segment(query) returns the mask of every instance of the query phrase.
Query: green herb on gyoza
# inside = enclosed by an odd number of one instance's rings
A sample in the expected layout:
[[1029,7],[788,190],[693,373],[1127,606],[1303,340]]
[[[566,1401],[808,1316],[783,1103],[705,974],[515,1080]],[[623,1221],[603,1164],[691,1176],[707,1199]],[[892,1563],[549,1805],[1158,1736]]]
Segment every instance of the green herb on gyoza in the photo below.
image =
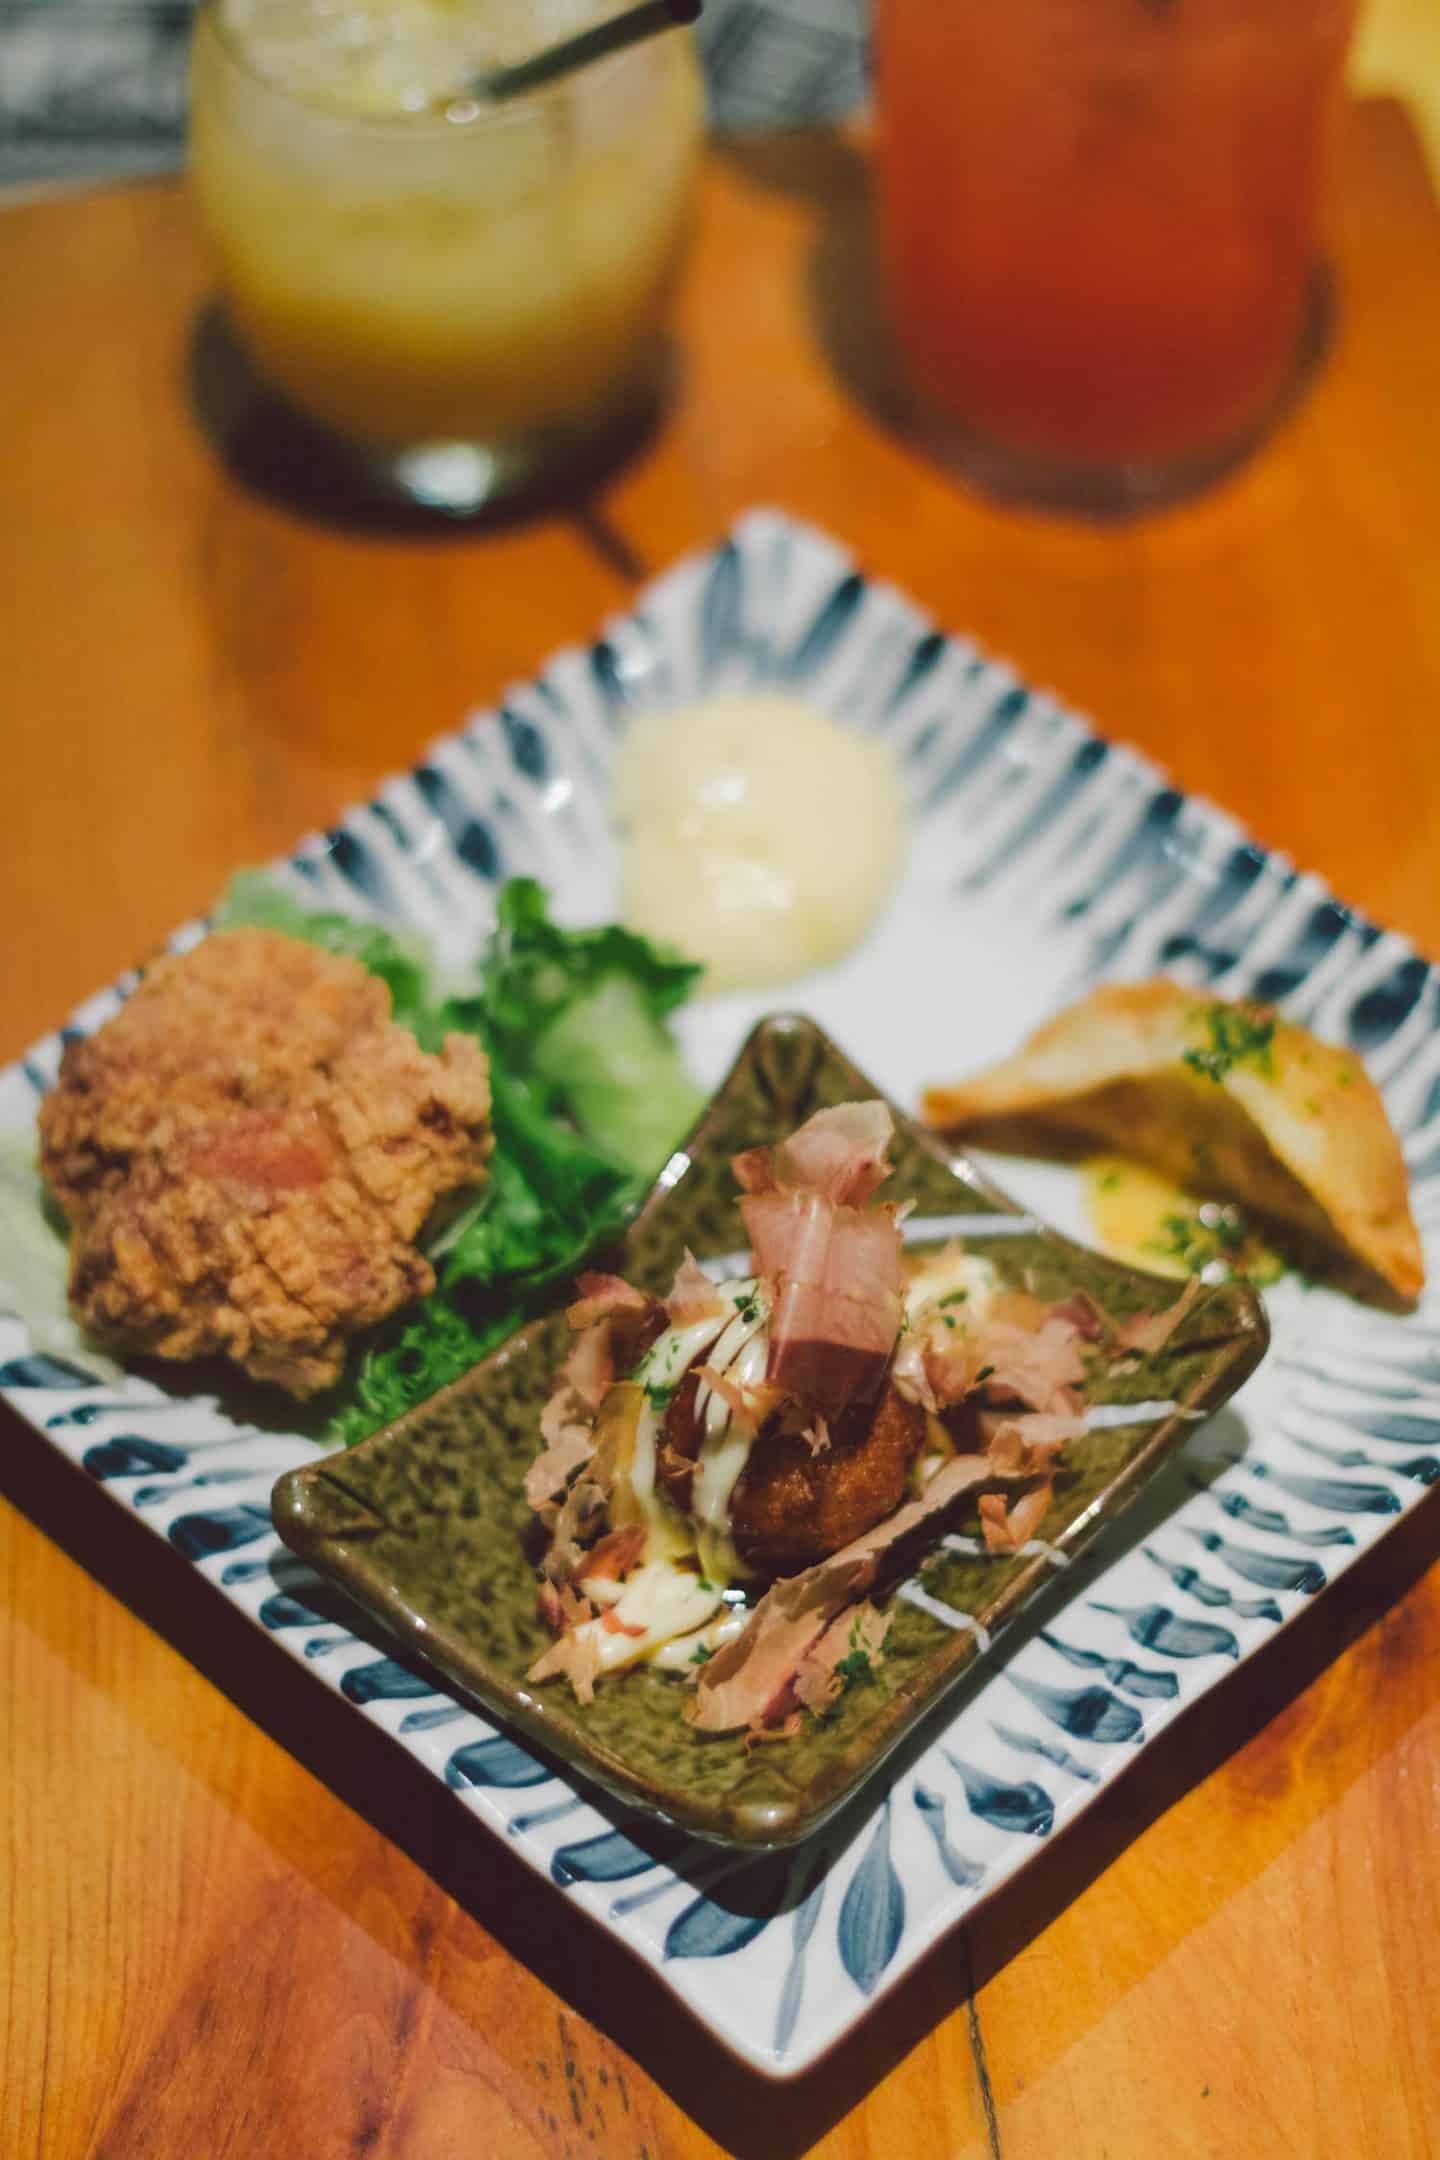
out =
[[1274,1077],[1273,1044],[1276,1025],[1275,1016],[1263,1014],[1256,1009],[1215,1003],[1197,1015],[1209,1039],[1205,1047],[1191,1047],[1182,1054],[1182,1063],[1219,1085],[1237,1065],[1250,1065],[1266,1077]]

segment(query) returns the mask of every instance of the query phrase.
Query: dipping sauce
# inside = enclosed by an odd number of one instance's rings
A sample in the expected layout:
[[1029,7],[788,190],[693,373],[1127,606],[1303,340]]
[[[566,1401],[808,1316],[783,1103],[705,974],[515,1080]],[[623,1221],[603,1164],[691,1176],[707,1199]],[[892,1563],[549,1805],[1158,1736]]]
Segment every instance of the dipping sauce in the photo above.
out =
[[1098,1241],[1111,1256],[1152,1272],[1179,1277],[1194,1274],[1213,1284],[1239,1275],[1260,1286],[1274,1282],[1285,1270],[1285,1263],[1254,1228],[1237,1204],[1194,1194],[1150,1168],[1107,1155],[1087,1161],[1083,1174],[1087,1208]]
[[899,771],[889,747],[844,727],[816,708],[780,695],[729,695],[691,709],[642,717],[632,725],[617,762],[614,808],[621,829],[623,913],[631,927],[677,945],[706,966],[705,988],[711,992],[783,982],[837,960],[859,943],[873,925],[898,875],[906,840],[907,818]]

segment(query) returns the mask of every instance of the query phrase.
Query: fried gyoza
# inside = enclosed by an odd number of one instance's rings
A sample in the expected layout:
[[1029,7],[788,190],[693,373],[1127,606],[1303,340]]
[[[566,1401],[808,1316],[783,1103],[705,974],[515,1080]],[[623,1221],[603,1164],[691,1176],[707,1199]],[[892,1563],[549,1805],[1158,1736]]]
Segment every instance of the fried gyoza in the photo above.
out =
[[1148,1164],[1179,1184],[1221,1194],[1354,1262],[1403,1300],[1412,1301],[1424,1284],[1424,1258],[1409,1204],[1406,1164],[1378,1091],[1355,1054],[1332,1047],[1261,1006],[1215,1000],[1166,979],[1103,987],[1043,1025],[1013,1056],[966,1080],[926,1091],[923,1108],[930,1122],[984,1144],[1049,1152],[1056,1140],[1080,1139]]
[[186,955],[157,960],[120,1012],[90,1038],[71,1042],[40,1116],[43,1172],[72,1226],[71,1298],[77,1314],[98,1339],[115,1349],[181,1361],[219,1352],[251,1376],[307,1397],[338,1379],[351,1338],[433,1288],[434,1272],[414,1243],[442,1197],[479,1182],[490,1147],[486,1058],[471,1038],[452,1035],[436,1058],[391,1020],[389,988],[357,963],[269,930],[243,929],[211,935]]

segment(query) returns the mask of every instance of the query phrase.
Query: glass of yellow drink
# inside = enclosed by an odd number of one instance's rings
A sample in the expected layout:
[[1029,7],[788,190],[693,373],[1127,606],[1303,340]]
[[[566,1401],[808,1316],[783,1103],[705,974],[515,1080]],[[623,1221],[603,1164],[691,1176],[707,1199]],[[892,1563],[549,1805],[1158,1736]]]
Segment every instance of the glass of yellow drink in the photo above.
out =
[[536,91],[496,104],[469,94],[474,80],[614,11],[605,0],[206,0],[197,23],[192,65],[190,153],[193,191],[215,247],[227,317],[257,373],[388,493],[467,513],[548,484],[633,427],[653,405],[659,387],[665,304],[684,241],[703,108],[689,36],[674,30]]

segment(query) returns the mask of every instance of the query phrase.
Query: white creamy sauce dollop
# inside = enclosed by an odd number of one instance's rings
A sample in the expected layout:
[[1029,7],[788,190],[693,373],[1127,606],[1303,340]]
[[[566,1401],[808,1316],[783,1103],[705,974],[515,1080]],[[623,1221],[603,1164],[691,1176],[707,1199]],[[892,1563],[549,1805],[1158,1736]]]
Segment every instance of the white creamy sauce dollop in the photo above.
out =
[[621,838],[624,918],[636,929],[674,944],[706,965],[705,988],[713,992],[786,981],[841,958],[868,933],[897,877],[906,843],[907,819],[900,772],[888,745],[840,724],[816,708],[778,694],[727,695],[686,710],[641,716],[631,726],[617,759],[614,802]]

